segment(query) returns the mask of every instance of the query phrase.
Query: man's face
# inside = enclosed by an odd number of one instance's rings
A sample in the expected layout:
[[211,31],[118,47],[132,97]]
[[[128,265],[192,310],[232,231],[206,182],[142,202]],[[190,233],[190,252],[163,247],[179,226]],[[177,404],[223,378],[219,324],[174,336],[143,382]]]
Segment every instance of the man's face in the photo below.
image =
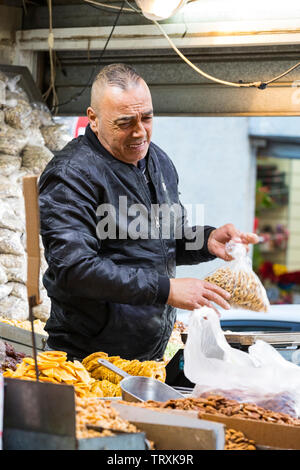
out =
[[104,147],[116,158],[124,162],[136,165],[139,160],[143,159],[146,155],[151,141],[153,112],[152,101],[149,89],[145,82],[141,79],[136,83],[129,85],[129,89],[123,90],[116,86],[106,86],[98,95],[94,108],[89,107],[87,111],[91,128],[97,136]]

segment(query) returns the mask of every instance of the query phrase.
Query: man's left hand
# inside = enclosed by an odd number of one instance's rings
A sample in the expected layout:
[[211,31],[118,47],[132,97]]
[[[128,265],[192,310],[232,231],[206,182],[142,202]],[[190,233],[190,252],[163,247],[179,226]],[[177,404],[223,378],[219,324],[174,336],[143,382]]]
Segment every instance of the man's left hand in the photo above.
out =
[[235,242],[245,244],[248,252],[249,249],[248,244],[254,244],[258,243],[259,239],[257,235],[253,233],[244,233],[237,230],[233,224],[226,224],[212,231],[209,236],[207,246],[210,253],[226,261],[231,261],[233,258],[226,252],[225,248],[225,244],[231,240]]

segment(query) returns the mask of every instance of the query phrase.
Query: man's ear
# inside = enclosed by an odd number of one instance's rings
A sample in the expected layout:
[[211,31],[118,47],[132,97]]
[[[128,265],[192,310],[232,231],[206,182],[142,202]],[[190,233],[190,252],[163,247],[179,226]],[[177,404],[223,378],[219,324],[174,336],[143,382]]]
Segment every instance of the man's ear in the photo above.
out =
[[98,133],[98,118],[93,108],[92,107],[88,107],[87,110],[87,115],[91,129],[97,136]]

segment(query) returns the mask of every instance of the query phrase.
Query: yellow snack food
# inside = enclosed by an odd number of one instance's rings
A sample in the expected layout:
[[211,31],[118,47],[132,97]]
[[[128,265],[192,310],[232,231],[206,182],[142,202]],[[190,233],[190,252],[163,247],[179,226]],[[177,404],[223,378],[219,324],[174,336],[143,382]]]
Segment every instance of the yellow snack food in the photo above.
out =
[[95,353],[83,359],[82,363],[90,373],[92,377],[98,380],[108,380],[117,385],[122,379],[119,375],[111,371],[97,362],[98,358],[101,357],[105,358],[119,368],[132,375],[139,376],[151,377],[164,382],[166,377],[166,373],[164,363],[153,361],[149,361],[129,360],[123,359],[118,356],[114,356],[108,357],[103,351],[98,353]]
[[[96,361],[98,358],[102,358],[107,359],[108,357],[108,355],[106,353],[102,352],[96,352],[94,353],[93,353],[82,360],[82,364],[87,368],[88,363],[95,359]],[[98,362],[97,363],[98,365]]]
[[[75,386],[75,393],[82,397],[89,394],[90,387],[94,380],[82,364],[78,361],[67,361],[67,353],[60,351],[45,351],[37,355],[37,364],[39,372],[39,380],[43,382],[48,382],[57,384],[62,383]],[[25,357],[15,371],[8,369],[2,374],[6,377],[17,378],[24,380],[36,380],[35,364],[33,358],[29,358]]]
[[104,394],[100,384],[101,384],[100,381],[95,381],[91,386],[89,392],[90,390],[90,394],[96,397],[102,398],[103,396],[104,398]]
[[[28,331],[31,331],[31,323],[28,319],[23,321],[10,319],[4,317],[0,317],[0,322],[5,323],[9,325],[24,329]],[[38,319],[37,319],[33,321],[34,325],[34,329],[35,333],[37,333],[41,334],[45,336],[49,336],[48,335],[44,329],[45,323]]]

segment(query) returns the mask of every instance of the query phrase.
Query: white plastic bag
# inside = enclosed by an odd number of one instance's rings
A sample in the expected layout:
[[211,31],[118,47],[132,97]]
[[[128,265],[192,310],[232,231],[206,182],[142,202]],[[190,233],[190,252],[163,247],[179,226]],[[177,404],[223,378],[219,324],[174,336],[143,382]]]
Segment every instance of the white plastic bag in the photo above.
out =
[[13,156],[0,153],[0,174],[4,176],[9,176],[16,172],[20,169],[22,161],[18,156]]
[[28,145],[23,149],[22,156],[22,166],[30,169],[32,173],[36,174],[40,174],[44,169],[48,163],[53,157],[52,152],[48,148],[44,146],[32,145]]
[[23,321],[29,319],[29,313],[28,302],[14,296],[10,295],[0,300],[0,316],[10,319]]
[[40,305],[34,307],[33,309],[34,317],[42,321],[42,322],[46,322],[50,316],[51,304],[50,298],[48,297],[47,292],[43,287],[40,287],[40,298],[42,302]]
[[37,103],[31,103],[33,116],[32,117],[32,125],[35,127],[39,128],[42,126],[50,126],[54,124],[51,113],[50,112],[46,105],[43,103],[35,102]]
[[[260,406],[268,401],[270,410],[288,412],[293,416],[300,416],[300,367],[286,360],[270,344],[258,339],[255,344],[249,347],[248,353],[231,347],[227,342],[220,325],[220,321],[214,310],[206,307],[193,311],[189,323],[187,340],[184,351],[184,374],[192,383],[196,384],[192,396],[197,398],[207,392],[226,396],[245,403],[254,403]],[[270,405],[272,397],[274,402],[273,407]],[[282,407],[277,403],[282,400]],[[287,407],[284,403],[289,400]]]
[[0,123],[0,152],[11,155],[18,156],[21,151],[27,143],[28,137],[27,133],[23,130],[19,130],[17,131],[10,126],[4,123]]
[[17,100],[10,100],[11,105],[5,109],[5,122],[16,130],[20,129],[22,130],[26,129],[31,125],[32,119],[32,109],[29,103],[21,98]]
[[5,200],[0,200],[0,229],[6,229],[11,230],[17,232],[17,231],[22,232],[25,228],[22,221],[17,215],[12,206],[8,203],[8,199],[3,199]]
[[49,150],[53,152],[61,150],[68,142],[72,140],[72,138],[67,131],[66,127],[61,124],[53,124],[41,127],[41,132],[43,136],[45,143]]
[[8,278],[4,268],[0,264],[0,286],[5,284],[6,282],[7,284]]
[[6,229],[4,229],[0,228],[0,253],[2,254],[23,255],[25,252],[24,248],[21,241],[21,237],[19,233],[20,232],[16,232]]
[[247,255],[246,249],[245,245],[231,241],[226,244],[226,252],[232,256],[233,261],[228,262],[222,267],[218,269],[213,273],[207,276],[205,280],[221,287],[232,295],[228,302],[234,308],[242,308],[254,311],[262,311],[267,312],[270,304],[265,289],[257,275],[253,272],[251,260]]
[[5,284],[0,284],[0,300],[1,300],[8,296],[12,291],[12,286],[9,285],[9,283]]
[[17,75],[7,80],[6,87],[7,85],[6,94],[6,102],[8,106],[15,106],[15,105],[18,100],[22,100],[27,102],[28,103],[29,103],[29,99],[27,94],[23,88],[19,85],[19,83],[21,79],[21,75]]
[[39,128],[37,127],[29,127],[26,131],[28,137],[27,144],[28,145],[33,146],[31,145],[38,146],[45,146],[45,142],[41,132]]

